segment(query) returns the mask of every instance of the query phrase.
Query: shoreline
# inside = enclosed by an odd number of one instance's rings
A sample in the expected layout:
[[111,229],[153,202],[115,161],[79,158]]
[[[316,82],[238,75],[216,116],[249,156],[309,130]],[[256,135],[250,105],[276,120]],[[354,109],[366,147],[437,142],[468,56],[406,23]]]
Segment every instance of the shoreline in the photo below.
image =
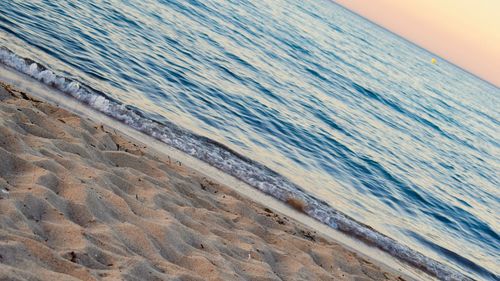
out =
[[[329,237],[325,237],[321,234],[311,234],[311,229],[307,231],[307,227],[304,227],[301,222],[296,221],[293,219],[301,216],[296,211],[292,210],[288,207],[288,213],[292,214],[297,213],[293,216],[284,216],[277,212],[271,209],[275,209],[266,207],[260,203],[253,202],[247,198],[249,197],[244,194],[236,193],[233,186],[233,189],[227,187],[219,184],[212,180],[209,180],[209,186],[212,186],[214,184],[218,186],[217,188],[223,189],[226,194],[231,194],[232,197],[239,199],[242,204],[246,206],[249,205],[260,210],[260,215],[266,217],[270,217],[277,218],[275,222],[278,227],[282,225],[280,222],[288,223],[292,225],[296,228],[301,227],[301,232],[296,232],[295,234],[299,233],[303,235],[300,239],[310,240],[312,236],[314,241],[317,239],[322,241],[322,243],[325,243],[330,246],[334,245],[337,247],[339,247],[344,254],[352,255],[351,249],[347,249],[347,247],[340,245],[333,241]],[[376,265],[378,273],[383,272],[385,277],[386,273],[389,279],[393,277],[395,278],[399,278],[399,276],[403,276],[404,280],[413,279],[408,276],[404,274],[397,272],[397,270],[386,267],[382,265],[382,269],[381,270],[378,264]],[[200,175],[197,171],[189,168],[181,162],[172,164],[172,162],[170,162],[170,168],[174,167],[177,169],[186,169],[182,172],[189,174],[191,178],[196,176],[192,175],[198,175],[198,183],[201,187],[204,185],[200,183],[204,180],[202,178],[200,179]],[[372,265],[371,261],[368,262],[364,257],[360,257],[357,253],[353,255],[356,256],[358,262],[367,262]],[[418,270],[417,273],[409,273],[413,275],[413,278],[429,278],[423,275],[419,275]],[[130,137],[126,136],[126,131],[123,136],[119,130],[118,133],[120,138],[127,139],[131,142]],[[35,103],[35,101],[25,100],[22,96],[17,98],[19,101],[31,103]],[[162,153],[158,153],[158,151],[153,148],[153,151],[151,155],[164,154]],[[49,104],[45,102],[41,102],[46,107],[50,107],[55,108]],[[9,199],[7,200],[12,200],[12,192],[9,191]],[[73,114],[73,118],[81,118]],[[176,161],[169,157],[169,161],[174,161]],[[163,148],[167,145],[161,144]],[[126,147],[121,145],[120,145],[121,148]],[[257,189],[253,191],[258,193]],[[387,280],[385,279],[376,279],[379,280]],[[175,165],[180,165],[179,168]],[[71,115],[72,113],[66,112]],[[120,152],[120,149],[116,150]],[[4,204],[5,200],[4,198],[3,202]],[[59,110],[63,111],[62,109],[58,109]],[[28,97],[30,95],[25,95]],[[84,122],[89,122],[88,120]],[[86,116],[81,114],[79,115]],[[189,163],[187,166],[190,166]],[[261,210],[264,209],[264,212]],[[268,210],[272,212],[268,212]],[[284,234],[287,232],[283,232]],[[225,183],[227,182],[222,181]],[[276,201],[278,200],[273,199]],[[216,192],[219,193],[219,191]],[[275,207],[275,205],[272,206]],[[3,100],[2,103],[3,105]],[[84,119],[79,119],[82,120]],[[104,128],[106,127],[101,127]],[[238,214],[241,215],[243,214]],[[296,235],[291,235],[294,236]],[[297,238],[292,238],[295,239]],[[357,242],[360,243],[362,242]]]
[[[140,136],[139,140],[146,143],[161,142],[158,151],[170,147],[174,151],[180,152],[180,158],[196,159],[194,167],[200,171],[200,167],[212,169],[219,176],[228,174],[224,182],[236,179],[236,185],[250,186],[281,201],[286,202],[296,198],[303,202],[300,209],[314,220],[338,230],[347,236],[348,243],[358,249],[359,239],[368,245],[364,248],[375,247],[381,250],[373,254],[371,249],[366,250],[373,256],[379,256],[383,252],[387,253],[389,264],[395,259],[438,278],[449,280],[471,280],[465,275],[451,266],[435,260],[379,232],[368,225],[359,222],[340,212],[313,195],[303,191],[301,187],[268,168],[208,138],[195,134],[170,122],[162,123],[146,117],[140,111],[132,110],[113,98],[85,83],[59,75],[46,67],[28,58],[22,58],[5,48],[0,48],[0,58],[9,70],[0,65],[8,77],[7,82],[31,93],[35,91],[37,95],[52,103],[59,104],[63,102],[69,110],[84,116],[99,116],[102,123],[109,123],[132,136]],[[43,87],[44,91],[39,91],[38,87]]]

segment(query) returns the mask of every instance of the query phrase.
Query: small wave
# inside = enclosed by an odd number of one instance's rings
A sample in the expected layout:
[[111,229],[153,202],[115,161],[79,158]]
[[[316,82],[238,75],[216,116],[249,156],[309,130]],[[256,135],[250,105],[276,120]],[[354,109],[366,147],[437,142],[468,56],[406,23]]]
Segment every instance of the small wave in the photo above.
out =
[[370,245],[377,247],[393,256],[442,280],[473,280],[459,272],[416,251],[390,238],[336,210],[323,201],[307,193],[301,188],[273,170],[244,156],[224,145],[208,138],[194,134],[170,122],[158,122],[148,118],[136,108],[132,108],[123,104],[90,86],[57,74],[41,64],[27,58],[20,57],[5,47],[0,46],[0,63],[10,67],[62,92],[95,109],[133,128],[203,161],[284,202],[291,198],[299,198],[306,202],[305,213],[319,221],[329,226],[361,240]]

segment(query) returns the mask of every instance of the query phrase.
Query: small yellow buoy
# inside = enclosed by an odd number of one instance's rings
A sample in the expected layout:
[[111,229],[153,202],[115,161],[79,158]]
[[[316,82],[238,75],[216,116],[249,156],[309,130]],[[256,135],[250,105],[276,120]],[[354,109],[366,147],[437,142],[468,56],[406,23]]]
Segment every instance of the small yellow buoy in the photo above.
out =
[[432,64],[436,64],[437,60],[434,58],[432,58],[431,61]]

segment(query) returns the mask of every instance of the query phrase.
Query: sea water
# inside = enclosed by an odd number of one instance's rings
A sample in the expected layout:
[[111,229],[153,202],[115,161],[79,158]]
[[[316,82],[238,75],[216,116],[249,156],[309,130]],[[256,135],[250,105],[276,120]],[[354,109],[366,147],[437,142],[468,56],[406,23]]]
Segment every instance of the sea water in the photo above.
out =
[[297,198],[307,202],[306,213],[331,227],[352,235],[442,279],[500,279],[500,187],[499,179],[500,159],[500,89],[439,58],[432,64],[433,55],[329,1],[323,0],[227,0],[26,1],[4,0],[0,2],[0,63],[33,77],[132,127],[202,160],[264,192],[283,200]]

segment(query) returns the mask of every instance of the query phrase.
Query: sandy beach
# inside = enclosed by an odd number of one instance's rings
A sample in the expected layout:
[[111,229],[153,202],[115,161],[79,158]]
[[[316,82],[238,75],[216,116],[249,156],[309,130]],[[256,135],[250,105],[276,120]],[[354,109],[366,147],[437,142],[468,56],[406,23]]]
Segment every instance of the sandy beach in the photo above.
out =
[[221,183],[209,178],[178,161],[128,137],[124,134],[105,125],[97,123],[2,84],[0,92],[0,280],[359,280],[406,280],[400,276],[369,261],[334,241],[317,233],[294,220],[247,198]]

